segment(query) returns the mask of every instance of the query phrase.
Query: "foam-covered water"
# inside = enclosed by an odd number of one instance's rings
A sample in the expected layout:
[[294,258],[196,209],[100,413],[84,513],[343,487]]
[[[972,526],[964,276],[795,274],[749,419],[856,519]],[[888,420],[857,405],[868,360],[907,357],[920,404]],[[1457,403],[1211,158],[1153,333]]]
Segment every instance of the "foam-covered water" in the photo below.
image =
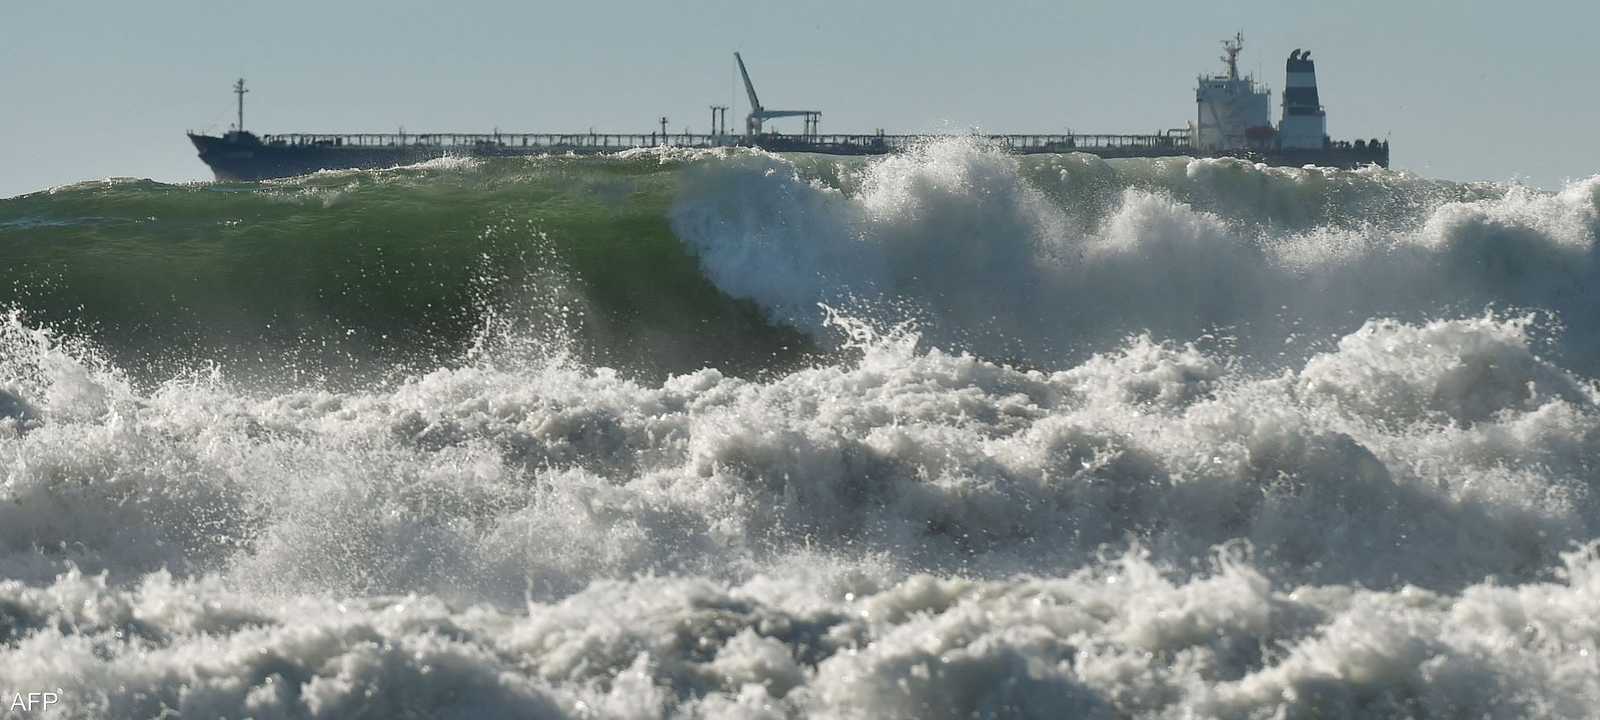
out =
[[1554,192],[1423,180],[1400,172],[1267,169],[1230,161],[1016,158],[953,141],[904,156],[860,161],[741,153],[665,153],[448,164],[244,185],[91,184],[0,202],[0,241],[17,291],[0,340],[0,691],[60,690],[65,717],[1118,718],[1588,717],[1600,703],[1600,392],[1593,307],[1600,176]]

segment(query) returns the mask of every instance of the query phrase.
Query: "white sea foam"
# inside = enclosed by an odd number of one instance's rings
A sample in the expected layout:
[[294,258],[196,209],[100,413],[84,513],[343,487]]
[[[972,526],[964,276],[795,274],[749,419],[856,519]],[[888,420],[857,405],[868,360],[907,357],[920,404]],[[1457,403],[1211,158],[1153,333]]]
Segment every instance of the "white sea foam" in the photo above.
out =
[[1064,577],[980,581],[911,576],[890,583],[793,564],[783,577],[727,586],[684,578],[597,583],[564,601],[511,610],[456,606],[417,596],[335,600],[312,596],[283,598],[242,593],[214,579],[180,582],[161,572],[121,589],[74,572],[38,589],[0,582],[8,623],[0,678],[12,687],[58,688],[65,703],[58,714],[83,717],[222,716],[347,718],[356,717],[851,718],[1112,717],[1586,717],[1600,692],[1600,628],[1593,611],[1600,561],[1592,547],[1568,554],[1560,578],[1512,587],[1483,585],[1449,596],[1409,587],[1386,591],[1320,586],[1276,587],[1233,552],[1222,552],[1208,570],[1178,580],[1136,552]]
[[[677,234],[698,254],[708,277],[729,294],[758,302],[776,319],[804,328],[820,327],[819,302],[887,320],[915,312],[930,343],[1048,366],[1103,348],[1132,332],[1149,331],[1158,338],[1182,341],[1220,330],[1231,331],[1251,355],[1281,351],[1287,337],[1345,335],[1371,317],[1394,316],[1415,320],[1498,307],[1538,307],[1568,317],[1589,312],[1600,277],[1594,256],[1600,219],[1600,176],[1574,183],[1555,195],[1505,187],[1446,186],[1395,172],[1265,168],[1233,160],[1104,161],[1080,156],[1043,160],[1002,155],[967,141],[947,141],[865,166],[835,187],[785,158],[767,157],[703,165],[687,176],[672,218]],[[1594,323],[1574,323],[1565,339],[1591,366],[1600,338]]]
[[739,147],[701,148],[666,144],[653,147],[638,147],[607,153],[606,157],[628,160],[643,159],[655,159],[663,163],[713,159],[741,155],[771,156],[771,154],[758,149]]
[[[190,714],[386,716],[397,712],[641,716],[708,714],[841,717],[1029,716],[1071,707],[1085,714],[1252,716],[1335,708],[1347,714],[1456,713],[1569,717],[1594,698],[1593,552],[1559,557],[1594,536],[1600,512],[1589,492],[1600,421],[1593,387],[1531,354],[1524,320],[1484,318],[1413,325],[1374,321],[1294,372],[1257,378],[1199,350],[1140,339],[1057,374],[1014,370],[967,356],[912,350],[913,339],[858,330],[861,357],[756,383],[705,371],[650,386],[559,362],[513,370],[470,367],[437,371],[382,391],[245,396],[217,378],[195,377],[142,394],[16,324],[7,336],[11,375],[44,374],[33,387],[43,424],[4,438],[6,504],[0,507],[8,640],[0,680],[19,687],[62,687],[81,715],[147,716],[163,705]],[[1132,543],[1131,555],[1107,558],[1100,547]]]

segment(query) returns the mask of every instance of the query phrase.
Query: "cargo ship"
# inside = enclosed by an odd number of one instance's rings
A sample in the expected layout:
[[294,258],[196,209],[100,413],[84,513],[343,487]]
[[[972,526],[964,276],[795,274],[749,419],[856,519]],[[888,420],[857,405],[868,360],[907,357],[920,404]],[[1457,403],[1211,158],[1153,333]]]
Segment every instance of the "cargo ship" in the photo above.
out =
[[[941,136],[922,134],[824,134],[819,131],[821,110],[769,110],[761,102],[740,53],[734,55],[751,107],[742,133],[727,132],[727,106],[711,106],[710,133],[668,133],[667,118],[659,118],[659,132],[625,134],[605,133],[297,133],[257,135],[244,129],[244,79],[233,86],[238,102],[237,125],[220,136],[191,132],[187,135],[219,181],[248,181],[297,176],[323,170],[389,168],[446,156],[496,157],[557,154],[590,154],[666,146],[690,148],[749,147],[770,151],[846,155],[874,155],[902,151]],[[1286,60],[1280,119],[1275,127],[1270,120],[1270,89],[1239,73],[1238,57],[1244,45],[1241,33],[1223,43],[1223,73],[1198,77],[1195,119],[1183,127],[1146,134],[999,134],[979,136],[987,143],[1018,154],[1084,152],[1106,158],[1151,157],[1234,157],[1275,166],[1319,166],[1341,168],[1390,165],[1387,140],[1336,141],[1329,137],[1310,52],[1296,48]],[[764,123],[778,118],[801,118],[804,128],[799,134],[769,132]]]

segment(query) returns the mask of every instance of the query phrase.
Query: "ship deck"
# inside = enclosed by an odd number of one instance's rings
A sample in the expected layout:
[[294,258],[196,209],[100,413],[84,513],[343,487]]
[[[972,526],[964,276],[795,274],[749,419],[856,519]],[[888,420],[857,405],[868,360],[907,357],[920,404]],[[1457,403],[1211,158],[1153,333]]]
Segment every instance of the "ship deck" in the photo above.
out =
[[[289,133],[262,135],[263,145],[282,147],[389,148],[406,147],[470,151],[497,149],[538,152],[603,152],[667,146],[691,148],[754,146],[777,150],[803,150],[809,148],[841,154],[873,154],[905,150],[948,135],[918,134],[814,134],[808,135],[766,134],[748,138],[735,134],[499,133]],[[1189,136],[1184,130],[1150,134],[971,134],[983,142],[1015,152],[1126,151],[1157,151],[1169,154],[1189,147]]]

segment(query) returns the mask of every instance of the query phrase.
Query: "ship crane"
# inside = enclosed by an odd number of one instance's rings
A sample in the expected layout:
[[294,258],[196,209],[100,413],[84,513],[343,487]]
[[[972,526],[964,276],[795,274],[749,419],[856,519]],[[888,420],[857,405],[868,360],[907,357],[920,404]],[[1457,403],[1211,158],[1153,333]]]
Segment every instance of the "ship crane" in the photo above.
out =
[[803,117],[805,125],[803,133],[807,138],[817,136],[821,112],[813,110],[768,110],[761,105],[740,53],[734,53],[748,95],[751,111],[747,117],[747,136],[753,138],[762,134],[764,120],[788,117]]

